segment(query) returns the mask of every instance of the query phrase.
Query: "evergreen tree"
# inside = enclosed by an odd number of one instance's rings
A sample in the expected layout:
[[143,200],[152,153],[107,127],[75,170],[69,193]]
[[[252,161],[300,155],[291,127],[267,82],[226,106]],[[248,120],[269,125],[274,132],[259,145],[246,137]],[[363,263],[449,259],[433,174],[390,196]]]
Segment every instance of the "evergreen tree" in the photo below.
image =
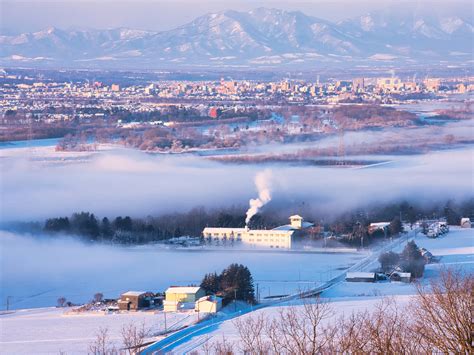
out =
[[234,298],[248,302],[255,302],[253,279],[248,268],[240,264],[232,264],[222,272],[220,276],[220,290],[225,301],[233,300]]
[[70,223],[68,217],[58,217],[60,218],[55,218],[47,219],[45,223],[44,230],[50,232],[68,232],[70,229]]
[[461,216],[456,212],[452,206],[452,202],[450,201],[449,200],[444,209],[444,215],[446,218],[447,223],[450,225],[458,225],[460,224]]
[[402,224],[399,218],[400,217],[396,217],[390,222],[389,229],[390,233],[392,236],[402,232],[403,229]]
[[390,251],[385,253],[384,253],[379,256],[378,261],[380,262],[382,270],[385,272],[388,272],[398,265],[400,258],[399,254]]
[[86,236],[95,239],[99,236],[100,230],[98,222],[94,215],[87,212],[83,212],[79,213],[74,213],[71,220],[71,225],[73,232],[81,236]]
[[101,224],[100,231],[101,234],[104,239],[109,239],[113,234],[113,232],[111,224],[108,218],[106,217],[105,216],[102,220]]
[[200,287],[202,287],[206,292],[206,294],[216,294],[219,290],[219,286],[220,282],[219,277],[216,273],[210,273],[205,275],[201,283]]
[[418,247],[414,241],[408,242],[400,256],[401,264],[402,267],[405,272],[410,272],[414,277],[418,278],[423,276],[425,264],[425,260],[422,255]]

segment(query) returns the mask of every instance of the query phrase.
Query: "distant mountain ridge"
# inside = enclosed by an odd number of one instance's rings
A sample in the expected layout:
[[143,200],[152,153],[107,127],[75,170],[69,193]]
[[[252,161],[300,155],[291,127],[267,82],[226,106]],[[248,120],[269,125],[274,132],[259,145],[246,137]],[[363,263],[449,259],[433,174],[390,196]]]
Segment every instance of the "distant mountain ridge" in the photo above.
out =
[[248,12],[226,11],[203,15],[188,23],[171,30],[158,32],[121,28],[106,30],[62,30],[51,27],[42,31],[11,36],[0,36],[0,65],[39,65],[92,66],[105,67],[110,65],[128,67],[139,66],[152,68],[167,67],[206,67],[219,66],[242,67],[303,66],[318,63],[332,64],[336,63],[395,62],[424,62],[429,61],[460,62],[472,60],[474,27],[470,21],[456,16],[437,17],[427,16],[399,16],[377,13],[365,15],[335,23],[306,15],[298,11],[286,11],[275,9],[259,8]]

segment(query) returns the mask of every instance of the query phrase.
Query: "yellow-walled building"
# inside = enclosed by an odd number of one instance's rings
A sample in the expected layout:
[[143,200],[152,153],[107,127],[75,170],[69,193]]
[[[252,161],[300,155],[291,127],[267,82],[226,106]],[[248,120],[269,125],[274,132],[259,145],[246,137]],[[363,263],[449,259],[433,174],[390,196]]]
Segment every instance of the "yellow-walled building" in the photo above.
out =
[[190,286],[186,287],[170,287],[166,290],[165,295],[165,299],[163,303],[164,311],[169,312],[173,312],[178,310],[182,308],[190,308],[186,305],[192,304],[192,308],[194,308],[194,305],[197,300],[205,296],[206,296],[204,289],[197,287]]

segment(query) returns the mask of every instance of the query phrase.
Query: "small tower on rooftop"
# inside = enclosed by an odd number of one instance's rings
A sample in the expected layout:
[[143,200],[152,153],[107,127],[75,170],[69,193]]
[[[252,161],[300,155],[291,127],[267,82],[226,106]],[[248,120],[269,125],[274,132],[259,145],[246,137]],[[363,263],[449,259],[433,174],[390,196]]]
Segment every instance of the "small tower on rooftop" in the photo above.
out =
[[303,219],[301,216],[297,215],[294,215],[289,217],[290,221],[291,228],[292,227],[296,229],[301,229],[303,225]]

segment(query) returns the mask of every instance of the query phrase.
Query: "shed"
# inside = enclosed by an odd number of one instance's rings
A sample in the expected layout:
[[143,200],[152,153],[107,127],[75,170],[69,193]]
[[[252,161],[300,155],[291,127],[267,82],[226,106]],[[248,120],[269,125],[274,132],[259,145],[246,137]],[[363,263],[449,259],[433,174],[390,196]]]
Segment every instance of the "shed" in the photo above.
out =
[[126,310],[128,311],[133,310],[135,311],[148,306],[148,302],[145,298],[147,292],[137,291],[129,291],[122,294],[118,302],[118,306],[120,310]]
[[471,222],[470,218],[461,218],[461,222],[460,224],[461,228],[471,228]]
[[372,272],[348,272],[346,275],[346,281],[349,282],[375,282],[376,280],[376,274]]
[[410,283],[411,281],[411,273],[407,272],[402,272],[394,271],[390,276],[390,280],[393,281],[397,281],[406,283]]
[[217,313],[222,307],[222,298],[214,296],[210,295],[212,296],[206,296],[202,297],[196,301],[195,306],[195,311],[199,312],[212,313]]

